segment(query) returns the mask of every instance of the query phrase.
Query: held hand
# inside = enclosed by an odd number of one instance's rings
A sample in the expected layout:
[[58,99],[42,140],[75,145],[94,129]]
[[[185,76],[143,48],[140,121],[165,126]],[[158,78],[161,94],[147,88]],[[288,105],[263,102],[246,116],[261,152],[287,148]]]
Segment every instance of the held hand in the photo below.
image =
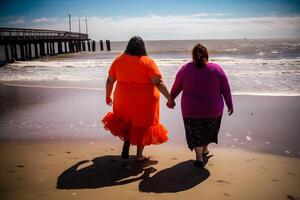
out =
[[233,108],[228,108],[228,112],[229,116],[233,114],[234,111]]
[[174,109],[174,108],[176,104],[174,100],[172,99],[168,100],[168,102],[166,104],[168,108],[173,109]]
[[106,103],[109,107],[110,106],[112,105],[112,101],[111,97],[106,97]]

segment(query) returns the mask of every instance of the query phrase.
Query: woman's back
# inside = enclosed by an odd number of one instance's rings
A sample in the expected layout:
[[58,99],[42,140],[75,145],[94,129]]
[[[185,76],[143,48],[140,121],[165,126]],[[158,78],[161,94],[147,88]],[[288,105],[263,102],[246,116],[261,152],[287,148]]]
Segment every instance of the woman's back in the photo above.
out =
[[151,84],[151,80],[150,77],[154,75],[156,75],[160,76],[160,73],[155,63],[152,59],[147,56],[134,56],[128,55],[124,53],[117,58],[112,65],[111,69],[111,74],[115,75],[116,80],[119,82],[128,83],[147,84]]
[[218,96],[220,96],[220,74],[218,70],[218,65],[212,63],[208,63],[204,68],[196,68],[193,62],[187,64],[184,74],[183,89],[183,93],[184,91],[185,95],[192,96],[196,98],[212,98]]
[[228,98],[231,96],[227,78],[224,72],[221,67],[217,64],[213,63],[206,63],[206,66],[201,68],[195,66],[195,62],[190,62],[183,66],[177,75],[172,91],[172,95],[177,96],[181,90],[183,91],[181,105],[182,109],[182,113],[184,117],[216,117],[222,115],[224,105],[222,95],[224,96],[226,102],[229,106],[232,105],[231,98]]

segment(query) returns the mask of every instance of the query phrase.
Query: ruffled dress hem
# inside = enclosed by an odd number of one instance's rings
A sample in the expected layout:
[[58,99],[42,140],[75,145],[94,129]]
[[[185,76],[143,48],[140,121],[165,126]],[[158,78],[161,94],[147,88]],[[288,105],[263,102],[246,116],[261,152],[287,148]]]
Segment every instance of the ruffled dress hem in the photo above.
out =
[[106,114],[106,115],[102,120],[105,129],[110,131],[112,135],[119,137],[120,139],[124,141],[128,141],[133,145],[144,146],[154,144],[160,144],[166,142],[168,139],[168,132],[166,129],[162,124],[158,124],[147,127],[139,127],[133,126],[129,123],[124,121],[121,117],[116,116],[114,113],[110,112]]

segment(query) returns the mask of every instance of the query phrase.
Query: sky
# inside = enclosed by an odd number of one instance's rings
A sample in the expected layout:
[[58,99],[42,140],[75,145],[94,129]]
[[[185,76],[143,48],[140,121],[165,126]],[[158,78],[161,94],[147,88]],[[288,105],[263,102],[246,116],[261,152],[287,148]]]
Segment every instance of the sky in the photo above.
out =
[[69,30],[68,19],[68,15],[71,14],[72,32],[79,32],[79,18],[81,23],[81,32],[86,32],[85,25],[86,17],[88,21],[88,33],[91,38],[96,40],[103,39],[108,39],[116,41],[128,40],[134,35],[138,35],[142,37],[146,40],[165,40],[188,39],[230,39],[253,38],[300,38],[300,0],[252,0],[250,1],[240,0],[149,0],[67,0],[1,0],[0,5],[0,27],[37,28],[59,30]]

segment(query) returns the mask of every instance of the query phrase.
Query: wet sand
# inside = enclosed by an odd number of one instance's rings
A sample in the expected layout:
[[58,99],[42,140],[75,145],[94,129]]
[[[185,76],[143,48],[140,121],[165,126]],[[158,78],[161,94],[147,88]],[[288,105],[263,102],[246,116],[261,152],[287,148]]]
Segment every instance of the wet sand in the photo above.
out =
[[[234,96],[235,112],[233,116],[229,117],[224,114],[218,145],[211,145],[211,156],[208,160],[205,169],[200,170],[194,167],[192,161],[194,154],[186,147],[183,127],[178,100],[176,109],[170,111],[165,108],[163,98],[161,102],[161,120],[169,131],[170,141],[164,145],[146,147],[145,154],[152,156],[151,161],[140,165],[136,164],[133,157],[127,162],[120,161],[121,142],[103,129],[99,121],[103,115],[111,109],[104,104],[104,92],[95,85],[86,89],[71,84],[58,87],[46,88],[52,84],[38,83],[46,87],[27,87],[0,85],[0,157],[1,161],[0,170],[0,199],[93,199],[98,198],[109,199],[184,199],[191,199],[196,197],[208,199],[300,199],[300,193],[298,189],[300,183],[300,150],[298,142],[300,128],[298,121],[300,113],[299,108],[300,97],[280,97],[240,95]],[[135,154],[135,147],[131,147],[131,155]]]
[[[98,85],[94,83],[85,83],[59,82],[55,83],[40,82],[36,83],[26,83],[27,87],[0,85],[0,138],[102,138],[113,138],[103,128],[100,119],[112,108],[105,105],[104,101],[105,91]],[[219,135],[219,147],[241,148],[242,149],[300,158],[300,146],[298,142],[300,126],[297,119],[300,119],[300,96],[264,96],[242,95],[234,95],[235,113],[230,117],[224,112],[221,128]],[[165,99],[161,96],[161,121],[169,131],[170,137],[169,143],[185,145],[185,141],[184,128],[180,108],[180,97],[176,99],[177,105],[174,110],[167,109],[165,105]],[[25,83],[17,83],[20,85]]]

